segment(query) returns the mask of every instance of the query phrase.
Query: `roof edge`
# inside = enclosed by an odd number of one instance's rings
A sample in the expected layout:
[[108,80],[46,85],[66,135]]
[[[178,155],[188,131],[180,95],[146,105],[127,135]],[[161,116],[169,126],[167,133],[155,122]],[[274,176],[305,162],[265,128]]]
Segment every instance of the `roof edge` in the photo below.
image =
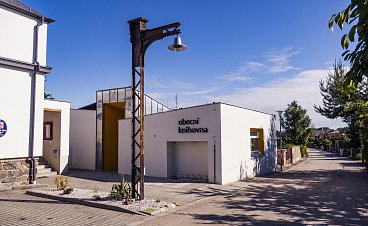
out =
[[[51,23],[55,22],[55,20],[51,18],[47,17],[36,11],[31,9],[29,6],[28,9],[22,8],[22,7],[11,3],[6,1],[0,0],[0,5],[18,12],[22,14],[30,16],[37,19],[42,19],[47,23]],[[26,6],[22,2],[23,6]],[[21,3],[18,1],[17,1],[17,2]]]

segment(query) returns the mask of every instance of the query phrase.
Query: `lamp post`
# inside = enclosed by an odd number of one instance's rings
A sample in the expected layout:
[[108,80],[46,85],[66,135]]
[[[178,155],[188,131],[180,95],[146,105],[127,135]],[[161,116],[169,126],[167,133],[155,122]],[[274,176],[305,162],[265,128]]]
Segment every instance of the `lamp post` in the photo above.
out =
[[132,194],[132,198],[144,199],[144,121],[144,59],[147,48],[154,42],[168,36],[176,35],[174,44],[167,47],[171,50],[176,51],[181,51],[186,49],[186,46],[181,43],[181,38],[177,35],[182,32],[178,29],[181,24],[177,22],[159,27],[151,29],[146,28],[147,19],[142,17],[141,17],[128,21],[130,30],[130,41],[132,44],[132,110],[131,133],[131,163],[132,167],[131,172]]
[[280,131],[280,148],[281,156],[280,163],[281,171],[282,173],[283,167],[283,157],[282,142],[282,115],[283,111],[279,110],[281,111],[277,111],[278,115],[279,115]]

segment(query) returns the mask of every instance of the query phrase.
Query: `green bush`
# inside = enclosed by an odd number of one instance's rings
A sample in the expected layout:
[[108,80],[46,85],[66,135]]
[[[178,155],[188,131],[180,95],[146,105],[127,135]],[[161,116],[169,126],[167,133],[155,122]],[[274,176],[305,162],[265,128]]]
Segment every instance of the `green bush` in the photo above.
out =
[[355,156],[356,161],[357,160],[361,160],[362,158],[362,153],[357,153]]
[[305,145],[300,145],[301,158],[302,157],[303,159],[306,154],[307,156],[307,146]]
[[131,186],[130,188],[129,182],[128,184],[124,178],[124,176],[123,174],[120,184],[114,184],[110,193],[110,196],[116,199],[130,199],[132,195]]

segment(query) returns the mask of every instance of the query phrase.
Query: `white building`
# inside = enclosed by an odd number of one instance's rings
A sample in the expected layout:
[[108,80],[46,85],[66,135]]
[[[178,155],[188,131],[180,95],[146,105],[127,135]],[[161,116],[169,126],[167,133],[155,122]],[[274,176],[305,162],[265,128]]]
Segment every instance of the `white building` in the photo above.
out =
[[[146,101],[145,131],[144,135],[145,149],[145,175],[155,177],[202,180],[212,183],[224,184],[275,171],[276,165],[276,146],[275,119],[274,115],[221,103],[216,103],[174,110],[164,109],[158,112],[152,111],[152,105],[159,109],[159,103]],[[130,93],[131,89],[128,87],[120,89],[97,91],[97,104],[90,105],[80,110],[71,110],[71,167],[76,169],[101,170],[109,171],[116,170],[120,174],[131,175],[131,118],[129,103],[131,96],[122,94]]]
[[[20,184],[36,182],[37,163],[40,158],[47,160],[59,173],[65,171],[69,152],[69,119],[70,103],[44,100],[44,85],[45,75],[51,72],[51,68],[46,63],[47,30],[48,24],[54,21],[16,0],[0,0],[0,102],[0,184]],[[38,171],[42,171],[39,166]]]
[[[213,103],[150,115],[145,117],[145,131],[144,135],[145,149],[145,175],[157,177],[203,179],[213,183],[224,184],[275,171],[276,164],[276,138],[274,116],[269,114],[221,103]],[[119,174],[131,174],[131,119],[119,120],[119,147],[118,158],[119,166],[118,170]]]

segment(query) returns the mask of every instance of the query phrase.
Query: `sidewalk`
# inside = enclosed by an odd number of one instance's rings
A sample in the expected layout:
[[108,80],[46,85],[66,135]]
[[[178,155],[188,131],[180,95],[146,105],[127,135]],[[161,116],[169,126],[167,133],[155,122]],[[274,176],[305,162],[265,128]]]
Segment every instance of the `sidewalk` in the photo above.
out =
[[[178,204],[179,206],[188,204],[205,197],[199,195],[187,192],[191,190],[201,190],[206,191],[211,187],[222,186],[220,185],[201,183],[174,183],[165,178],[145,177],[145,197],[146,197]],[[102,172],[83,170],[71,170],[68,174],[62,176],[68,177],[70,187],[80,188],[110,192],[113,184],[119,184],[122,176],[114,172]],[[39,178],[37,181],[38,184],[46,184],[51,188],[55,187],[54,181],[56,176],[46,178]],[[125,176],[126,181],[130,181],[130,176]]]

